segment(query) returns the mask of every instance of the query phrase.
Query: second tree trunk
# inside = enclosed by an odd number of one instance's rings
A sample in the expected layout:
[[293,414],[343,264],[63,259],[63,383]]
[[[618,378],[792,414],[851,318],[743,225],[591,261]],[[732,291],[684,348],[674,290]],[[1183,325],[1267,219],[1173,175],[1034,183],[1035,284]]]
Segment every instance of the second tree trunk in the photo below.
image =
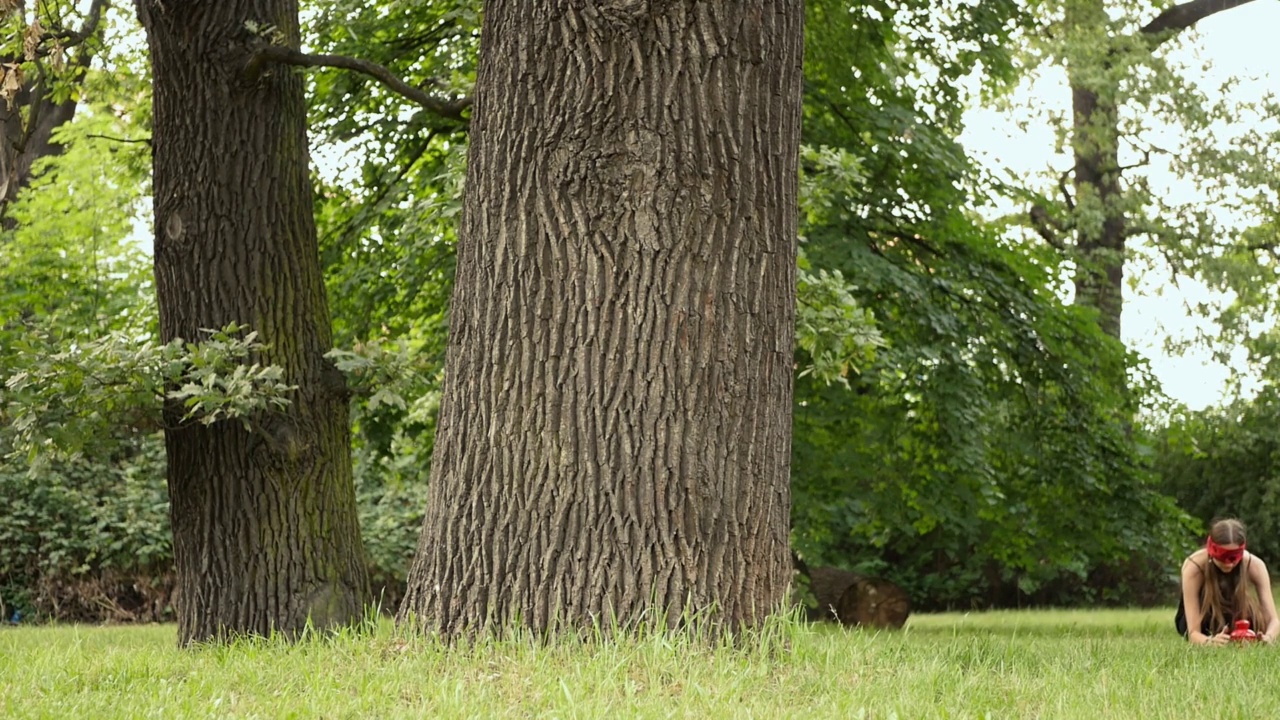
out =
[[402,611],[449,635],[518,623],[536,631],[682,619],[700,613],[730,628],[755,622],[781,602],[790,577],[788,545],[790,433],[797,182],[803,16],[801,2],[494,1],[486,8],[446,377],[426,521]]

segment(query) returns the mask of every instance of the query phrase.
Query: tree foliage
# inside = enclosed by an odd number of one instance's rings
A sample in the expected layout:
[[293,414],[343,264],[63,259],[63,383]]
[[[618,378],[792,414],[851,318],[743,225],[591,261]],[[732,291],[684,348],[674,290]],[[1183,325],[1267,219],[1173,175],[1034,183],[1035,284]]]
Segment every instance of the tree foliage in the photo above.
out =
[[[1250,13],[1251,0],[1124,3],[1104,0],[1065,0],[1027,4],[1036,19],[1019,56],[1030,82],[1052,85],[1063,74],[1068,87],[1058,107],[1035,107],[1033,122],[1047,122],[1056,132],[1056,159],[1034,188],[1024,225],[1063,252],[1071,263],[1076,301],[1099,311],[1098,321],[1107,332],[1119,338],[1123,291],[1132,291],[1149,272],[1201,279],[1220,289],[1257,298],[1255,278],[1275,278],[1273,244],[1265,240],[1268,223],[1276,217],[1276,100],[1271,92],[1259,98],[1240,97],[1238,78],[1228,78],[1217,88],[1204,83],[1211,66],[1194,60],[1198,23],[1220,13]],[[1226,331],[1222,348],[1251,336],[1238,305],[1220,314],[1207,305],[1203,313],[1217,316]],[[1195,193],[1174,192],[1175,185],[1195,188]]]
[[[976,210],[1003,188],[981,174],[956,141],[965,99],[955,82],[925,83],[929,76],[967,77],[980,57],[991,72],[986,86],[994,90],[1016,77],[1014,60],[1003,48],[1029,21],[1014,4],[939,9],[906,4],[860,8],[841,21],[831,5],[816,3],[810,9],[807,142],[839,147],[857,173],[833,171],[832,163],[807,163],[803,231],[808,259],[816,266],[841,270],[855,287],[858,302],[873,311],[886,348],[848,392],[800,381],[795,416],[793,542],[813,564],[839,564],[887,577],[909,589],[923,607],[1137,599],[1139,588],[1119,586],[1103,569],[1136,555],[1154,559],[1135,576],[1151,585],[1179,536],[1181,515],[1155,488],[1121,420],[1132,400],[1100,380],[1124,373],[1132,359],[1081,310],[1062,303],[1064,259],[1054,248],[1029,246],[980,219]],[[939,45],[912,27],[941,25],[953,42]],[[929,20],[899,24],[884,18],[910,18],[928,12]],[[1089,514],[1063,514],[1068,505],[1094,508]],[[853,62],[835,47],[862,49]]]
[[[1222,407],[1193,412],[1179,411],[1150,429],[1155,456],[1155,467],[1163,490],[1175,499],[1204,529],[1214,520],[1223,517],[1239,517],[1249,528],[1249,550],[1266,559],[1280,556],[1280,432],[1280,394],[1275,386],[1268,386],[1253,399],[1235,401]],[[1190,537],[1187,550],[1195,542],[1203,542],[1203,537]]]

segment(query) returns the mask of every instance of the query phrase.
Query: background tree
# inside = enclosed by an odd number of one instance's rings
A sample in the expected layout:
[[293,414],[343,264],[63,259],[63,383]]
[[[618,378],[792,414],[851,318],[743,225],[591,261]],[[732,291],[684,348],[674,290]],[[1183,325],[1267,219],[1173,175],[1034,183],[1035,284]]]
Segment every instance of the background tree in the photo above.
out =
[[341,374],[324,355],[331,349],[329,319],[318,255],[309,181],[303,80],[284,66],[254,67],[251,61],[264,35],[296,50],[299,42],[296,4],[290,0],[170,3],[140,0],[137,8],[149,41],[154,103],[155,268],[162,340],[197,338],[201,330],[237,322],[251,325],[266,344],[261,360],[283,368],[285,381],[298,387],[286,409],[258,414],[245,423],[183,424],[181,407],[170,407],[166,443],[175,558],[179,581],[179,642],[186,643],[242,633],[298,633],[310,622],[319,627],[358,620],[371,597],[357,522],[349,455],[348,394]]
[[[1059,179],[1057,200],[1034,204],[1029,215],[1032,226],[1047,241],[1065,252],[1074,264],[1075,301],[1098,312],[1098,323],[1106,334],[1120,339],[1126,262],[1134,253],[1133,239],[1144,239],[1170,262],[1172,272],[1194,272],[1195,259],[1231,232],[1215,219],[1214,202],[1229,203],[1221,191],[1203,196],[1193,205],[1179,206],[1167,201],[1140,170],[1152,164],[1152,156],[1166,156],[1168,168],[1207,187],[1218,187],[1215,175],[1247,180],[1245,188],[1258,185],[1254,169],[1268,158],[1237,155],[1206,162],[1214,148],[1203,140],[1215,122],[1239,122],[1243,108],[1208,102],[1187,71],[1169,60],[1167,51],[1205,18],[1249,4],[1252,0],[1197,0],[1120,9],[1103,0],[1070,0],[1040,6],[1041,32],[1033,37],[1032,54],[1065,67],[1071,94],[1070,124],[1060,130],[1068,139],[1072,165]],[[1153,136],[1152,117],[1180,128],[1188,148],[1181,151],[1162,148]]]
[[426,519],[401,618],[416,617],[449,636],[520,623],[535,630],[680,618],[707,610],[730,627],[750,623],[776,608],[789,579],[786,531],[795,256],[795,167],[799,125],[802,13],[799,3],[595,3],[497,1],[485,10],[447,370]]
[[41,159],[60,152],[63,145],[55,140],[55,131],[73,118],[79,105],[79,89],[93,61],[102,51],[103,16],[108,5],[107,0],[94,0],[82,15],[77,10],[77,3],[60,1],[29,3],[24,0],[0,1],[0,34],[7,39],[0,49],[0,222],[12,229],[14,221],[7,216],[8,207],[31,181],[36,164]]

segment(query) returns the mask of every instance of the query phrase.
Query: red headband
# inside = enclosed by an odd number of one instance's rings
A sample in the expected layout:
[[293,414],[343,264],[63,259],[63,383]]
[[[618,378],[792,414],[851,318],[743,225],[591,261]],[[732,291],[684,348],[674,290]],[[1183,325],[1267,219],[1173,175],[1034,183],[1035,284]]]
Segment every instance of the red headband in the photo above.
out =
[[1232,564],[1240,562],[1243,556],[1246,544],[1242,542],[1239,548],[1233,549],[1226,549],[1219,545],[1209,536],[1206,542],[1206,548],[1209,556],[1213,559],[1226,564]]

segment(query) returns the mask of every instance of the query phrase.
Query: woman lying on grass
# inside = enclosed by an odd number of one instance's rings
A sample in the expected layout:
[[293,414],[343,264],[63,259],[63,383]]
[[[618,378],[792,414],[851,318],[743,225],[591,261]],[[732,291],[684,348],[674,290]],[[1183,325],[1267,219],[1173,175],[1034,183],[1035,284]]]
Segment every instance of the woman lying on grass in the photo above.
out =
[[1246,551],[1246,533],[1242,523],[1234,519],[1224,519],[1213,522],[1205,547],[1194,552],[1184,561],[1181,572],[1182,595],[1175,619],[1177,630],[1193,644],[1210,645],[1224,645],[1231,641],[1230,634],[1234,620],[1247,619],[1262,641],[1270,643],[1280,634],[1280,625],[1266,565],[1261,559]]

